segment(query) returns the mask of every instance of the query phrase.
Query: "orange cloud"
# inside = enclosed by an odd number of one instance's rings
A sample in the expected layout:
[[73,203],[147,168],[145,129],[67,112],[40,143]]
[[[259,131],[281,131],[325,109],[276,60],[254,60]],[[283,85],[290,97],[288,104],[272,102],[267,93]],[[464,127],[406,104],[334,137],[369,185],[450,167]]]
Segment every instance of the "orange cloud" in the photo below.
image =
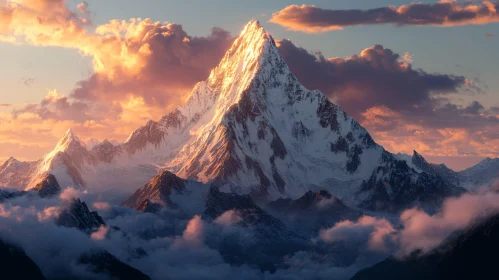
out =
[[312,5],[290,5],[279,11],[274,13],[269,21],[283,26],[290,30],[300,31],[312,33],[325,32],[335,30],[340,30],[348,26],[352,26],[386,24],[392,24],[400,26],[407,25],[417,25],[438,26],[442,27],[475,24],[486,24],[494,22],[499,22],[499,16],[498,12],[499,6],[498,2],[484,1],[478,4],[466,3],[462,4],[455,1],[442,1],[432,4],[414,3],[397,7],[391,6],[365,10],[336,10],[322,9]]
[[40,103],[14,107],[13,114],[0,114],[0,152],[0,161],[13,154],[23,159],[35,159],[40,157],[51,148],[70,126],[80,136],[123,140],[135,129],[150,119],[158,119],[173,108],[181,104],[194,85],[208,76],[210,71],[220,60],[233,39],[228,32],[215,27],[207,37],[197,37],[189,36],[180,25],[166,22],[153,22],[149,19],[111,20],[106,24],[93,26],[89,18],[90,12],[85,2],[79,4],[75,11],[70,10],[65,0],[25,0],[21,1],[0,1],[0,41],[41,46],[52,46],[75,49],[84,55],[92,57],[93,73],[89,78],[78,83],[72,92],[62,94],[54,90],[49,91]]

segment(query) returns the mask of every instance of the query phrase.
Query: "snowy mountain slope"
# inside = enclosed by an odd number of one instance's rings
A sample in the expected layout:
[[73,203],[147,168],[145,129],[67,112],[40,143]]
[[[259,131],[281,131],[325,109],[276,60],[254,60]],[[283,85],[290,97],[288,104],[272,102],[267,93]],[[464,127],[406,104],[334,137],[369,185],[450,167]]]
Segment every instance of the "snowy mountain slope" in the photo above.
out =
[[[458,196],[466,192],[464,188],[456,186],[439,175],[434,173],[420,172],[409,166],[405,160],[398,160],[397,157],[385,151],[383,158],[383,163],[376,168],[369,179],[363,182],[358,194],[363,197],[359,206],[362,208],[377,211],[398,211],[410,207],[417,206],[421,207],[430,212],[436,211],[441,205],[445,198],[454,196]],[[418,164],[417,162],[412,164]]]
[[358,184],[371,173],[381,155],[383,148],[375,144],[366,130],[318,91],[309,91],[298,82],[280,56],[272,37],[255,21],[248,24],[221,62],[212,72],[208,80],[198,84],[186,104],[173,113],[175,118],[189,127],[190,137],[172,159],[165,162],[165,167],[182,177],[224,185],[224,190],[240,193],[250,193],[271,198],[300,196],[312,187],[326,184],[330,188],[348,189],[348,185]]
[[416,151],[414,151],[412,156],[400,153],[394,156],[396,159],[406,161],[407,165],[415,170],[420,173],[425,172],[429,174],[433,174],[437,175],[441,177],[447,181],[457,186],[460,186],[462,179],[459,173],[449,168],[444,164],[435,164],[427,162],[425,158],[420,154]]
[[[380,168],[393,168],[397,166],[386,160],[387,152],[373,140],[367,131],[339,107],[331,102],[321,92],[308,90],[299,83],[281,57],[273,39],[256,21],[250,21],[217,67],[213,69],[207,80],[197,84],[185,104],[166,115],[158,121],[149,121],[146,125],[135,130],[123,144],[115,145],[107,141],[96,145],[90,150],[69,130],[53,151],[45,156],[36,167],[28,184],[20,184],[20,188],[31,188],[36,177],[49,172],[55,175],[62,186],[91,187],[97,189],[112,189],[114,193],[121,192],[123,199],[163,170],[169,170],[180,177],[204,183],[215,183],[222,191],[248,194],[266,200],[274,200],[282,197],[296,199],[308,191],[326,190],[351,205],[356,205],[369,196],[367,189],[361,186]],[[411,168],[411,175],[418,177],[420,173]],[[385,178],[393,172],[385,172]]]
[[454,184],[454,185],[463,187],[471,191],[476,191],[482,187],[491,187],[499,178],[499,158],[486,158],[475,165],[462,171],[457,172],[449,168],[444,164],[437,164],[429,163],[417,152],[415,150],[412,156],[401,154],[397,154],[395,157],[400,160],[404,160],[412,168],[419,172],[424,172],[437,175],[441,177],[448,182]]
[[463,183],[467,188],[474,189],[478,187],[490,186],[499,180],[499,158],[486,158],[474,166],[471,167],[460,172],[459,173],[462,179]]
[[154,208],[165,207],[172,209],[179,209],[190,215],[200,214],[204,210],[207,196],[210,186],[190,180],[185,180],[178,177],[174,174],[164,170],[160,175],[156,176],[148,183],[133,193],[122,205],[138,210],[154,212]]
[[31,179],[34,175],[39,162],[23,162],[11,157],[0,167],[0,186],[8,187],[12,188],[21,189],[28,185]]
[[362,212],[356,211],[345,205],[342,201],[325,190],[315,192],[309,191],[299,198],[295,200],[289,199],[281,199],[268,203],[266,210],[271,214],[286,222],[294,231],[310,237],[317,236],[320,229],[328,228],[333,226],[338,222],[345,220],[356,220],[362,216]]

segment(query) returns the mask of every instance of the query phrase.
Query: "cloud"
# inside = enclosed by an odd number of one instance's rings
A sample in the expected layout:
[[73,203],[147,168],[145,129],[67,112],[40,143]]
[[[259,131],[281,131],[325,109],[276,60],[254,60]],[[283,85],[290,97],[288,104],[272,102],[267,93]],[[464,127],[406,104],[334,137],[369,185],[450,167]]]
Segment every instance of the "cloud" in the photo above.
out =
[[[108,225],[90,236],[76,229],[56,226],[54,220],[62,207],[66,207],[67,201],[59,197],[44,199],[34,196],[25,196],[5,201],[0,204],[0,238],[20,245],[39,266],[47,278],[62,279],[71,279],[75,278],[96,279],[97,275],[88,275],[87,267],[75,264],[78,257],[91,249],[105,249],[122,261],[142,271],[155,279],[163,279],[167,272],[171,279],[325,279],[347,280],[358,271],[379,261],[394,253],[401,257],[414,250],[421,249],[425,252],[437,246],[456,230],[461,230],[499,212],[499,194],[490,192],[478,195],[465,195],[459,198],[447,199],[441,212],[432,216],[416,209],[409,209],[397,217],[386,218],[365,216],[355,221],[343,221],[320,231],[317,242],[311,244],[310,250],[297,252],[284,258],[284,264],[271,273],[262,271],[246,264],[230,265],[220,252],[220,243],[234,237],[235,231],[228,231],[227,228],[238,228],[241,235],[235,244],[256,244],[250,233],[253,229],[240,227],[231,222],[238,221],[236,212],[227,211],[214,221],[204,220],[199,215],[189,216],[175,210],[165,209],[156,214],[138,212],[129,208],[112,205],[99,212]],[[93,193],[82,194],[89,205],[108,204],[107,198]],[[343,266],[336,266],[337,258],[351,258],[351,263]],[[347,246],[338,246],[339,241]]]
[[70,187],[63,189],[63,190],[59,196],[61,200],[69,202],[73,200],[71,199],[76,199],[80,197],[81,197],[82,194],[86,194],[89,192],[86,190],[79,190],[72,187]]
[[196,215],[189,222],[183,234],[183,239],[189,243],[189,244],[196,245],[202,244],[204,240],[204,227],[203,222],[200,216]]
[[391,241],[395,232],[395,230],[392,225],[388,220],[380,218],[380,219],[368,216],[362,216],[356,223],[348,220],[340,222],[328,229],[321,230],[319,234],[320,239],[327,243],[331,243],[341,241],[347,243],[347,247],[354,246],[359,246],[353,244],[360,244],[366,247],[370,250],[377,251],[386,251],[390,245]]
[[476,24],[486,24],[495,22],[499,22],[499,6],[498,2],[492,1],[483,1],[477,4],[469,3],[459,3],[455,1],[441,1],[434,4],[414,3],[397,7],[391,6],[365,10],[334,10],[324,9],[311,5],[290,5],[279,11],[274,13],[269,21],[283,26],[290,30],[300,31],[313,33],[324,32],[343,29],[344,27],[366,25],[393,24],[397,26],[411,25],[428,26],[439,26],[443,27]]
[[98,230],[92,233],[90,237],[94,240],[104,240],[108,234],[109,228],[108,226],[102,226],[104,225],[100,226]]
[[412,63],[413,61],[413,57],[410,53],[406,52],[402,57],[401,60],[406,63]]
[[91,22],[85,15],[78,12],[74,12],[67,8],[65,0],[35,0],[13,1],[7,0],[0,3],[0,36],[4,41],[17,42],[27,42],[37,45],[59,45],[63,42],[65,46],[70,46],[75,43],[74,38],[85,34],[85,27],[89,26]]
[[58,95],[57,90],[50,90],[43,99],[40,104],[30,104],[20,109],[13,110],[13,117],[16,118],[21,114],[32,113],[39,116],[43,119],[65,120],[69,120],[81,123],[84,123],[88,120],[100,120],[114,118],[122,112],[122,108],[118,105],[108,104],[100,102],[88,103],[80,101],[72,101],[66,96]]
[[495,34],[488,33],[484,35],[486,36],[484,37],[489,38],[494,38],[495,36]]
[[107,211],[111,209],[111,207],[109,203],[105,202],[94,202],[93,205],[94,208],[98,210],[100,210]]
[[393,218],[389,222],[386,218],[365,216],[356,221],[347,220],[339,222],[332,227],[320,231],[319,238],[326,243],[344,242],[349,249],[362,248],[372,252],[388,252],[400,258],[403,258],[418,250],[422,254],[429,252],[443,243],[453,234],[458,234],[490,217],[499,213],[499,193],[490,191],[480,194],[466,194],[456,198],[450,198],[445,201],[442,208],[435,214],[431,215],[418,208],[408,209],[401,213],[398,220]]
[[444,94],[455,93],[460,89],[467,86],[465,77],[443,74],[431,74],[419,69],[413,69],[411,64],[403,61],[400,55],[380,45],[375,45],[365,49],[360,54],[345,58],[326,58],[319,52],[313,54],[302,48],[295,46],[290,40],[281,40],[279,44],[279,50],[284,59],[288,64],[291,70],[306,87],[318,89],[340,104],[347,112],[358,118],[366,109],[378,106],[384,106],[398,111],[403,110],[409,110],[416,105],[421,106],[432,103],[432,93]]
[[421,210],[415,209],[411,209],[406,211],[401,214],[400,218],[403,224],[403,230],[399,233],[400,248],[397,253],[400,255],[406,255],[418,249],[427,252],[439,245],[443,241],[452,233],[456,231],[463,230],[476,223],[499,212],[499,194],[493,192],[489,192],[481,195],[474,195],[468,194],[464,195],[459,198],[452,198],[445,201],[443,208],[437,215],[431,216]]
[[0,103],[0,107],[12,107],[12,104],[2,103]]
[[[50,90],[40,103],[14,107],[12,114],[0,113],[0,151],[6,151],[0,157],[7,157],[14,154],[22,159],[37,159],[50,149],[70,126],[79,136],[123,140],[136,128],[150,119],[157,119],[183,102],[195,83],[208,77],[210,69],[217,64],[234,39],[227,31],[216,27],[206,36],[190,36],[181,25],[165,22],[154,22],[149,19],[112,20],[105,24],[95,26],[91,23],[89,6],[83,2],[73,10],[69,9],[65,1],[30,0],[21,2],[0,1],[0,40],[22,44],[70,48],[92,58],[93,75],[77,83],[72,91],[60,94],[57,90]],[[408,54],[400,55],[381,45],[372,46],[349,58],[327,58],[319,52],[312,54],[287,40],[278,41],[280,52],[298,79],[308,88],[321,90],[369,130],[377,142],[394,152],[410,152],[414,149],[431,156],[460,155],[474,155],[493,156],[499,152],[499,135],[495,135],[498,112],[473,103],[469,106],[455,104],[451,101],[456,95],[482,92],[478,82],[461,76],[429,72],[411,67],[412,56]],[[416,8],[454,6],[464,11],[473,10],[472,5],[452,3],[406,5],[414,14]],[[482,2],[476,10],[479,15],[494,6]],[[470,114],[476,109],[479,114]]]
[[[32,160],[48,151],[69,126],[78,134],[84,136],[91,136],[101,139],[116,139],[123,140],[136,128],[150,119],[158,119],[176,106],[181,105],[195,84],[208,77],[210,70],[217,64],[233,41],[233,37],[225,29],[213,28],[211,33],[206,36],[191,36],[186,33],[181,25],[165,22],[154,22],[149,19],[112,20],[105,24],[94,26],[90,20],[91,12],[85,2],[79,4],[73,12],[64,0],[24,1],[0,1],[0,41],[39,46],[53,46],[73,49],[92,58],[93,74],[88,78],[77,83],[72,91],[60,94],[56,89],[50,90],[40,103],[17,106],[11,115],[0,113],[1,132],[0,141],[0,149]],[[21,144],[18,139],[25,139]]]
[[[372,46],[363,50],[360,54],[345,58],[327,58],[319,52],[311,53],[287,40],[278,41],[280,53],[300,82],[309,88],[320,90],[369,130],[376,142],[393,152],[411,153],[415,149],[427,155],[440,156],[463,156],[472,155],[493,156],[499,152],[499,139],[493,132],[499,129],[498,111],[493,107],[487,108],[475,100],[468,105],[457,105],[452,100],[458,95],[483,94],[482,86],[476,81],[461,76],[438,73],[429,73],[421,69],[414,69],[409,61],[412,57],[402,56],[380,45]],[[485,141],[491,145],[482,145]]]
[[230,210],[225,212],[214,220],[214,223],[224,226],[230,226],[238,223],[242,221],[242,218],[239,213],[234,210]]
[[[118,100],[127,101],[130,97],[141,98],[147,106],[166,108],[172,108],[180,104],[196,83],[208,77],[210,71],[219,61],[232,42],[232,38],[229,33],[219,28],[214,28],[208,37],[192,37],[187,35],[181,25],[167,23],[153,22],[146,20],[133,19],[128,22],[118,20],[96,27],[96,34],[114,39],[105,41],[103,48],[89,54],[94,57],[94,65],[95,73],[87,80],[81,81],[71,95],[74,99],[83,100]],[[113,54],[122,52],[119,56]]]

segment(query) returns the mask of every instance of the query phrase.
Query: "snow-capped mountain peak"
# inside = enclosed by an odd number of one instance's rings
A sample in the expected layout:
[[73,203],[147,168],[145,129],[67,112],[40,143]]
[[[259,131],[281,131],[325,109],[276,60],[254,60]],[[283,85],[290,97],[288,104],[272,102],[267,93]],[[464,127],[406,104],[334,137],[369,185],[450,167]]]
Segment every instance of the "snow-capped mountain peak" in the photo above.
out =
[[82,148],[86,150],[85,143],[83,143],[73,131],[72,131],[70,127],[65,134],[59,141],[56,146],[49,155],[49,156],[61,152],[65,152],[79,149],[83,149]]
[[[370,174],[380,158],[383,149],[374,142],[365,129],[318,91],[311,91],[303,87],[294,76],[280,55],[273,39],[257,21],[250,21],[206,81],[197,84],[186,104],[175,111],[176,117],[188,132],[187,138],[174,158],[166,162],[165,167],[185,178],[191,178],[205,182],[218,182],[231,191],[256,194],[276,198],[282,196],[299,197],[308,190],[307,185],[333,184],[343,181],[355,181]],[[336,180],[327,178],[332,175]],[[172,134],[170,129],[166,134]],[[164,140],[171,139],[169,135]]]
[[[145,184],[160,171],[169,170],[178,177],[208,184],[214,183],[224,192],[234,192],[240,195],[250,194],[265,200],[284,198],[297,199],[309,191],[315,192],[323,189],[351,205],[369,198],[370,203],[377,203],[378,198],[393,199],[390,195],[378,196],[378,189],[398,173],[411,178],[407,188],[418,187],[420,174],[401,164],[373,140],[366,130],[338,106],[329,101],[327,97],[319,91],[306,89],[294,76],[281,56],[273,39],[257,21],[251,21],[244,28],[218,66],[213,69],[206,80],[196,84],[186,103],[157,121],[151,121],[131,133],[129,138],[121,144],[114,146],[109,143],[103,143],[88,151],[78,138],[71,130],[61,139],[55,149],[44,158],[38,168],[37,174],[48,172],[55,175],[62,187],[72,184],[79,186],[92,185],[120,186],[119,191],[131,193],[139,186]],[[436,182],[432,176],[425,182]],[[427,183],[426,190],[432,187]]]
[[44,174],[51,172],[61,182],[63,186],[74,186],[79,187],[86,186],[81,174],[81,168],[84,164],[92,161],[92,158],[85,145],[71,129],[68,129],[64,136],[59,141],[53,150],[44,156],[37,168],[36,174],[28,184],[27,189],[33,188]]
[[21,163],[21,162],[13,157],[10,157],[9,159],[4,162],[4,163],[0,168],[3,169],[16,166],[17,165]]

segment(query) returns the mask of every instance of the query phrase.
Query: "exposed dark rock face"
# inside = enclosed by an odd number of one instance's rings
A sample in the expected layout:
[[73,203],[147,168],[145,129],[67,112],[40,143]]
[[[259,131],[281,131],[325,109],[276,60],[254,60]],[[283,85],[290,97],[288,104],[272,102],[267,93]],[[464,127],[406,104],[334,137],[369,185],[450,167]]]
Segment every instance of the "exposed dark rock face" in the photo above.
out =
[[47,173],[42,177],[40,182],[32,189],[37,190],[40,196],[45,198],[54,196],[60,193],[61,189],[61,188],[57,180],[54,175]]
[[462,182],[478,186],[491,185],[499,179],[499,158],[486,158],[474,166],[460,172],[459,172]]
[[339,124],[337,120],[337,115],[338,109],[337,105],[336,105],[332,103],[326,98],[325,97],[321,103],[320,103],[318,108],[317,111],[317,115],[320,119],[320,123],[322,127],[326,128],[329,127],[333,131],[339,131]]
[[99,216],[97,212],[89,210],[85,202],[83,202],[79,199],[73,199],[68,209],[63,210],[57,219],[56,223],[60,226],[76,228],[84,232],[89,234],[105,224],[104,220]]
[[409,167],[405,161],[395,159],[391,154],[386,153],[384,157],[384,163],[374,170],[372,175],[369,180],[365,181],[362,185],[360,193],[368,193],[367,198],[363,200],[359,206],[366,209],[375,211],[379,210],[384,211],[397,211],[414,206],[420,206],[431,212],[436,210],[447,197],[458,196],[466,192],[465,189],[456,186],[448,182],[438,175],[426,173],[427,172],[418,173],[413,169]]
[[299,198],[295,200],[289,199],[279,199],[268,204],[267,206],[270,212],[275,214],[283,220],[289,222],[295,230],[309,236],[316,236],[319,230],[325,228],[330,227],[342,220],[356,220],[363,214],[348,207],[338,198],[332,195],[328,192],[324,190],[316,192],[309,191]]
[[[206,210],[204,211],[203,216],[213,219],[217,218],[225,212],[231,210],[235,210],[240,212],[243,218],[243,224],[249,225],[266,225],[273,226],[268,230],[276,229],[281,230],[286,227],[277,219],[268,214],[261,208],[255,204],[249,195],[239,195],[231,193],[225,193],[221,192],[215,187],[211,187],[208,196],[206,204]],[[274,236],[273,232],[268,232],[269,235]]]
[[422,155],[421,155],[414,150],[412,158],[412,163],[424,172],[431,174],[437,175],[448,182],[456,186],[460,186],[462,181],[460,177],[462,177],[458,173],[450,169],[444,164],[433,164],[429,163],[424,159]]
[[147,211],[157,210],[160,205],[160,203],[166,207],[176,208],[176,205],[171,201],[170,196],[173,190],[180,195],[186,191],[186,185],[187,181],[178,177],[174,174],[168,171],[164,171],[131,195],[122,205],[141,211],[149,210]]
[[122,152],[122,150],[121,146],[116,146],[114,145],[106,139],[102,143],[98,144],[92,148],[91,152],[95,158],[96,158],[100,161],[108,163],[112,162],[113,158],[118,155]]
[[[163,129],[164,130],[168,128],[180,128],[182,124],[186,119],[178,109],[177,109],[162,118],[158,123]],[[196,121],[196,116],[190,121]]]
[[298,139],[305,138],[311,135],[311,131],[306,127],[304,125],[300,120],[299,122],[295,122],[295,123],[292,130],[292,136]]
[[331,144],[331,151],[336,153],[341,152],[348,152],[349,150],[349,146],[346,140],[346,139],[341,136],[340,136],[336,142]]
[[25,195],[27,192],[26,191],[22,191],[8,190],[0,189],[0,203],[1,203],[7,200]]
[[149,199],[144,199],[135,209],[138,211],[150,213],[156,213],[160,211],[162,207],[162,205],[158,203],[151,202]]
[[[80,264],[88,265],[91,272],[98,274],[106,274],[112,279],[149,279],[151,278],[138,270],[124,263],[104,249],[92,248],[86,253],[80,256],[77,261]],[[85,202],[82,202],[78,199],[73,199],[69,208],[62,212],[56,222],[60,226],[76,228],[88,234],[90,234],[95,231],[101,226],[106,226],[105,222],[95,211],[90,212]],[[141,257],[147,253],[140,247],[138,248],[128,248],[131,252],[132,256]],[[120,232],[120,229],[116,227],[111,227],[111,230]],[[127,238],[127,234],[123,233],[124,238]]]
[[107,274],[111,279],[130,280],[147,280],[151,279],[150,277],[138,270],[124,263],[117,258],[106,251],[97,251],[95,250],[91,252],[83,255],[79,258],[78,263],[88,265],[90,270],[91,271],[98,274]]
[[43,275],[39,267],[26,254],[23,249],[19,247],[5,242],[0,239],[0,278],[5,280],[14,279],[44,280],[46,279]]
[[360,159],[360,155],[362,155],[363,151],[362,147],[358,146],[360,145],[356,145],[352,147],[354,148],[349,149],[348,154],[347,152],[348,159],[346,165],[347,170],[351,173],[353,173],[357,170],[361,163]]
[[163,139],[165,135],[161,129],[158,123],[159,122],[149,121],[146,125],[134,131],[127,140],[122,146],[128,153],[133,154],[143,149],[150,144],[156,146],[160,144]]
[[283,262],[283,257],[308,247],[307,240],[289,231],[285,225],[278,219],[270,215],[254,203],[250,196],[246,195],[242,196],[230,193],[222,193],[215,187],[211,187],[207,198],[206,209],[203,214],[203,217],[210,220],[215,219],[227,211],[234,210],[241,219],[236,225],[249,229],[253,232],[254,237],[242,243],[238,238],[226,238],[218,244],[210,244],[216,246],[226,261],[232,264],[240,265],[247,263],[260,269],[272,271]]
[[397,259],[392,257],[360,272],[355,275],[352,280],[376,279],[391,280],[405,279],[408,280],[418,280],[422,279],[433,280],[498,279],[497,262],[497,258],[499,246],[499,216],[494,216],[484,222],[461,233],[455,233],[454,237],[437,248],[425,255],[421,255],[415,252],[409,257],[405,259]]

